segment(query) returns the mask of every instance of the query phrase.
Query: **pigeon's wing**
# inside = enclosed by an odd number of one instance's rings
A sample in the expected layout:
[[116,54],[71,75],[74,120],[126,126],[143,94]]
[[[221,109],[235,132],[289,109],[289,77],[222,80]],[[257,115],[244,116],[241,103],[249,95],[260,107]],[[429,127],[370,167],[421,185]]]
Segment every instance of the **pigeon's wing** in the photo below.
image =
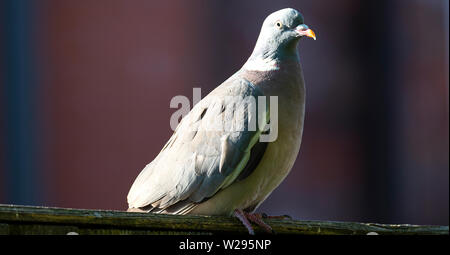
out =
[[213,91],[196,105],[182,120],[171,137],[158,156],[143,169],[133,184],[127,197],[130,208],[144,208],[148,211],[178,214],[185,214],[194,208],[196,204],[212,196],[219,190],[224,188],[248,175],[257,165],[264,152],[259,149],[257,155],[251,157],[252,150],[258,142],[263,124],[267,122],[269,110],[268,103],[265,109],[258,110],[258,96],[262,96],[261,92],[248,81],[241,79],[230,79]]

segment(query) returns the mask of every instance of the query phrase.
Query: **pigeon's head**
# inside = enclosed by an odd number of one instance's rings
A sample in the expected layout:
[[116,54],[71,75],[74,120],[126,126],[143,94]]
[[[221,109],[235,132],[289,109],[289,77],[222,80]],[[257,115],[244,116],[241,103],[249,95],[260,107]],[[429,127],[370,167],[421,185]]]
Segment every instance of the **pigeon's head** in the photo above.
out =
[[315,34],[304,22],[303,15],[296,10],[291,8],[286,8],[275,12],[269,15],[265,20],[262,27],[261,33],[265,33],[268,38],[266,39],[271,39],[275,40],[281,44],[304,36],[310,37],[316,40]]
[[285,8],[270,14],[265,20],[262,26],[255,50],[266,55],[276,54],[286,52],[295,51],[299,39],[306,36],[311,38],[316,39],[315,33],[305,24],[302,14],[296,10],[291,8]]

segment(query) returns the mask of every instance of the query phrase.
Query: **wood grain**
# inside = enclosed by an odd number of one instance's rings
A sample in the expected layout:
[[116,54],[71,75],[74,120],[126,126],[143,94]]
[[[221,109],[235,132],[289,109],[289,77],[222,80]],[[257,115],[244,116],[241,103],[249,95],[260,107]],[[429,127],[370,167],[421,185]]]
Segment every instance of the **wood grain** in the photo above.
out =
[[[247,234],[247,230],[236,218],[230,217],[208,216],[185,216],[144,213],[135,213],[122,211],[77,209],[11,205],[0,205],[0,234],[54,234],[63,235],[68,233],[77,234],[109,234],[118,235],[122,234],[181,235]],[[272,227],[276,234],[336,235],[365,235],[369,233],[383,235],[449,235],[449,226],[426,226],[401,224],[385,224],[329,221],[303,221],[287,219],[264,219]],[[256,234],[266,233],[255,225]]]

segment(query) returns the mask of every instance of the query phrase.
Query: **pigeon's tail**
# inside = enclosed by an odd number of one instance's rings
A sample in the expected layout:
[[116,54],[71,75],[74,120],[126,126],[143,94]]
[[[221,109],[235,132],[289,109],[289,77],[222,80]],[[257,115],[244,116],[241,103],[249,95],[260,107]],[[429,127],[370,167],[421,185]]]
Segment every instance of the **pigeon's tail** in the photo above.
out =
[[128,207],[127,212],[134,212],[147,213],[152,212],[150,213],[165,214],[173,214],[182,215],[189,214],[198,204],[194,203],[190,201],[179,201],[179,202],[174,204],[174,205],[164,208],[153,207],[152,205],[145,206],[140,208],[129,208]]
[[127,212],[136,212],[145,213],[149,212],[149,210],[145,210],[138,208],[129,208],[128,207]]

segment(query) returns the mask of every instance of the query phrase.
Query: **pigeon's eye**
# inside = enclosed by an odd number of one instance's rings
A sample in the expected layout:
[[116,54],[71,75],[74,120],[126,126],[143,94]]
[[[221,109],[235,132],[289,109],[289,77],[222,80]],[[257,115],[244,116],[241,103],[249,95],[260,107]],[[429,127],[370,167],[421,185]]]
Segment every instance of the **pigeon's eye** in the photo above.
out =
[[281,21],[277,21],[276,24],[277,27],[280,28],[282,27],[282,25]]

